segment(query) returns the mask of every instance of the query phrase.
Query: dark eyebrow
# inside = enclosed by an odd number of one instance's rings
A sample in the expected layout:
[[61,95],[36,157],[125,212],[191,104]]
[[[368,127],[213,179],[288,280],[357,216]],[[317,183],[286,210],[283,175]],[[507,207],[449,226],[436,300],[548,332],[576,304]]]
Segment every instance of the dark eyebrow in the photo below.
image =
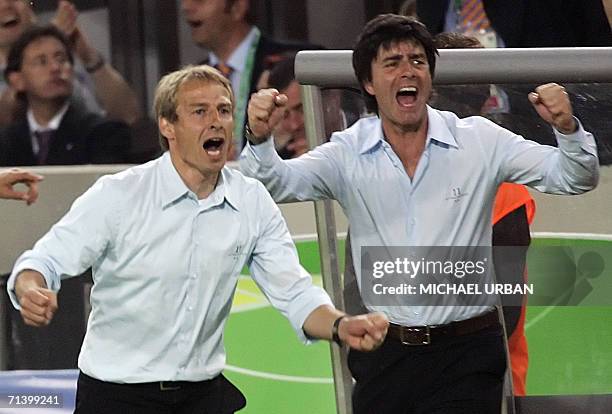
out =
[[411,60],[412,59],[423,59],[427,56],[423,53],[414,53],[410,55]]
[[396,61],[401,60],[402,56],[401,54],[395,54],[384,57],[382,60],[383,62],[394,61]]
[[[402,59],[403,55],[399,53],[395,54],[394,54],[384,57],[381,61],[386,62],[398,61]],[[409,55],[409,59],[425,59],[426,55],[420,52],[416,52]]]

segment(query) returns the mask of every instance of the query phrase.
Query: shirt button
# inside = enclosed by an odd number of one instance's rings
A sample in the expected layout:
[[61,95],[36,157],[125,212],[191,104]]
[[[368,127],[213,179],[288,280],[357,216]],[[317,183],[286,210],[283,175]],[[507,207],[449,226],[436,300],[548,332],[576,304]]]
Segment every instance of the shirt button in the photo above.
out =
[[188,306],[188,310],[191,311],[193,310],[193,307],[192,306]]
[[192,274],[191,277],[192,279],[196,279],[197,275],[196,277],[196,274]]

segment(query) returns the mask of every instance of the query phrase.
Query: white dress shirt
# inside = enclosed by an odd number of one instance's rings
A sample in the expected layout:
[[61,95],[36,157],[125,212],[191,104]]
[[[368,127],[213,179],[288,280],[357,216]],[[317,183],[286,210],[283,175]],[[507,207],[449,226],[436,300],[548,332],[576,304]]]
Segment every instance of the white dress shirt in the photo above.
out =
[[91,293],[91,311],[78,365],[85,374],[104,381],[127,383],[178,380],[199,381],[216,377],[224,368],[226,357],[223,342],[223,332],[241,269],[247,263],[254,279],[272,304],[288,318],[300,339],[307,343],[302,327],[307,316],[317,307],[332,302],[321,288],[313,286],[311,278],[299,264],[297,253],[279,209],[260,183],[226,167],[213,193],[201,201],[187,188],[172,164],[169,154],[165,154],[158,159],[100,179],[74,203],[70,210],[33,248],[18,259],[7,286],[13,305],[19,307],[13,291],[16,274],[25,269],[35,269],[43,275],[49,288],[58,291],[63,278],[79,274],[92,266],[94,283]]
[[[361,282],[361,248],[369,246],[492,246],[491,214],[495,195],[500,184],[507,181],[524,184],[543,192],[561,194],[581,193],[594,188],[598,180],[598,159],[594,137],[580,126],[575,133],[566,136],[555,130],[559,148],[541,145],[523,138],[479,116],[460,119],[454,114],[427,107],[429,125],[425,147],[412,179],[407,174],[400,159],[384,137],[380,119],[376,117],[361,119],[348,129],[333,134],[330,142],[321,145],[298,158],[284,161],[277,155],[271,139],[256,146],[248,145],[241,154],[240,165],[244,174],[261,179],[277,202],[313,200],[332,198],[339,202],[350,223],[352,252],[358,284]],[[407,326],[436,325],[469,318],[484,312],[482,307],[367,306],[371,310],[386,312],[391,322]]]

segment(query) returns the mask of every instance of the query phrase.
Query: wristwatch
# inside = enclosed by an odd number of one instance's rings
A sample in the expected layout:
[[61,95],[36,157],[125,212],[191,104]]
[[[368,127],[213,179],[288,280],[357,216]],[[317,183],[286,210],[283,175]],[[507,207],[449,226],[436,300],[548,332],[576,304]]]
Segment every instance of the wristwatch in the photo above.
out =
[[96,61],[92,64],[85,66],[85,70],[89,73],[92,74],[96,72],[104,66],[106,62],[105,61],[104,57],[100,54],[98,52],[98,57]]
[[266,141],[268,137],[263,138],[265,139],[259,138],[257,138],[252,131],[248,123],[245,125],[244,132],[245,136],[248,142],[252,145],[257,145],[262,143]]
[[344,319],[347,315],[343,315],[335,320],[332,326],[332,339],[338,346],[342,347],[343,343],[339,336],[339,325],[342,319]]

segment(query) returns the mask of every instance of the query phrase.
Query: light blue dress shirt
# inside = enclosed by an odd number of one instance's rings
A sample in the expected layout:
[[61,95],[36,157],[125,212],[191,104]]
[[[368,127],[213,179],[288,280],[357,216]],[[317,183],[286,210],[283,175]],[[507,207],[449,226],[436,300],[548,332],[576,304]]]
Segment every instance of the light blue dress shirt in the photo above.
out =
[[33,248],[18,259],[8,283],[8,289],[14,305],[19,308],[13,291],[16,274],[25,269],[33,269],[42,273],[49,287],[58,291],[61,279],[80,274],[92,266],[94,283],[91,293],[91,312],[79,359],[79,368],[86,374],[104,381],[127,383],[172,380],[200,381],[214,377],[224,369],[226,358],[223,342],[223,332],[241,269],[247,263],[254,279],[272,304],[286,316],[302,341],[307,342],[302,327],[307,316],[317,307],[332,302],[321,288],[312,285],[312,279],[299,264],[297,253],[279,209],[261,183],[226,167],[222,171],[218,185],[210,196],[201,200],[187,188],[172,164],[169,153],[158,159],[100,179],[74,203],[70,210]]
[[[299,158],[283,161],[276,153],[271,139],[259,145],[246,147],[241,154],[240,165],[244,174],[261,179],[277,202],[313,200],[332,198],[339,202],[350,223],[352,253],[359,284],[361,269],[361,246],[492,246],[492,207],[498,186],[503,182],[521,183],[547,193],[566,194],[582,193],[595,187],[598,180],[598,161],[594,137],[580,126],[577,132],[566,136],[555,131],[560,148],[541,145],[523,138],[482,117],[458,118],[455,114],[428,108],[428,129],[425,147],[412,180],[407,174],[400,160],[384,137],[380,119],[373,117],[360,120],[348,129],[333,134],[330,142],[321,145]],[[408,326],[441,324],[473,317],[485,311],[482,307],[367,306],[371,310],[384,311],[392,322]]]

